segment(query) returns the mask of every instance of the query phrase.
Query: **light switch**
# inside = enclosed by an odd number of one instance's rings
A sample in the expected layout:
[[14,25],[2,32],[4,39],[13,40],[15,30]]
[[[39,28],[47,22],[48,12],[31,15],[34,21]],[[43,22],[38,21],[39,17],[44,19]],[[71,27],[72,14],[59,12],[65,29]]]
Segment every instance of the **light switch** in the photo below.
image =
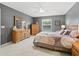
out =
[[5,26],[1,26],[1,28],[5,28]]

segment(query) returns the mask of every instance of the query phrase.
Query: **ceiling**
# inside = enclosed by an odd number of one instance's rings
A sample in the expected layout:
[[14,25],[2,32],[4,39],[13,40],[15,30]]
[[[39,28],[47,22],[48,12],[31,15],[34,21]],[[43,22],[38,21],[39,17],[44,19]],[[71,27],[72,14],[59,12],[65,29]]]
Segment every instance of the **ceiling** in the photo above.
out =
[[[7,6],[17,10],[24,13],[33,17],[47,16],[58,15],[65,15],[72,7],[75,3],[76,2],[3,2],[1,3]],[[40,9],[41,7],[44,12],[40,12]]]

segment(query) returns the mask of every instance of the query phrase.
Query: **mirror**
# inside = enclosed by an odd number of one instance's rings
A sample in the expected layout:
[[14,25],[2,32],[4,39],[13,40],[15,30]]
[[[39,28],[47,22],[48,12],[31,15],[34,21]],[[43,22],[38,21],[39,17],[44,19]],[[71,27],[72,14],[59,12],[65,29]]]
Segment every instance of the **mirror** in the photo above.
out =
[[27,23],[26,23],[25,19],[24,21],[22,17],[18,16],[14,16],[14,26],[19,29],[29,29],[29,25],[31,24]]
[[25,26],[22,24],[26,23],[23,19],[22,17],[18,16],[14,16],[14,26],[16,26],[16,28],[21,29]]

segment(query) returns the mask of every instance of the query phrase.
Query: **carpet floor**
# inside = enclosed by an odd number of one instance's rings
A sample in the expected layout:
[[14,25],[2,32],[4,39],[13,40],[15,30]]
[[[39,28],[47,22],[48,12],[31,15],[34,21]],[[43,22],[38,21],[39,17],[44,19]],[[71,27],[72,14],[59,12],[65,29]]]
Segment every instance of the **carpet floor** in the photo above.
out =
[[12,43],[11,42],[6,45],[2,45],[0,48],[0,56],[71,56],[67,53],[64,53],[62,52],[49,50],[44,48],[36,47],[33,45],[34,36],[33,36],[29,38],[24,40],[17,43],[16,44]]

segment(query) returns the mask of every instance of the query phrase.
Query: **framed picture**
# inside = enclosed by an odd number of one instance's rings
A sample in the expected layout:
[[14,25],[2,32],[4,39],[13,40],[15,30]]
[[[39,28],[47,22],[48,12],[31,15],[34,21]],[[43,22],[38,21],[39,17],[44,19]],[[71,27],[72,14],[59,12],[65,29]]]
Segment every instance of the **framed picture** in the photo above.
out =
[[57,26],[61,25],[61,21],[59,20],[55,20],[55,25]]

